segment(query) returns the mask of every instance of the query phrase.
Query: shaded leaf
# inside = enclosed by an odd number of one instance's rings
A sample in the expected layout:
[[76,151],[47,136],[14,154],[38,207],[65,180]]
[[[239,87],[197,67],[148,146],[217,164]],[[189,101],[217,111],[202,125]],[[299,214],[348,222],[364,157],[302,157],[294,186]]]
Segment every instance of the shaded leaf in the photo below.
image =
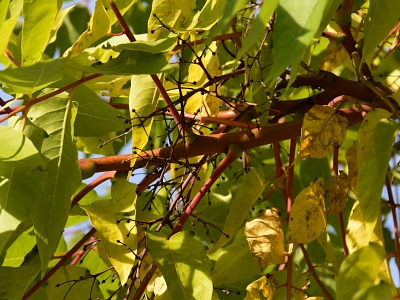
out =
[[358,166],[357,151],[358,153],[357,147],[355,144],[354,145],[347,149],[346,152],[345,156],[347,163],[349,172],[348,176],[348,180],[349,184],[355,193],[356,195],[357,193],[357,180],[359,171]]
[[254,219],[245,223],[245,234],[246,238],[254,257],[258,260],[261,270],[264,270],[267,265],[272,264],[281,264],[285,262],[284,247],[284,239],[279,211],[275,208],[267,208],[265,212]]
[[169,53],[173,49],[177,42],[176,38],[171,37],[169,38],[161,39],[154,41],[148,41],[138,40],[134,42],[130,43],[122,43],[115,46],[107,45],[104,49],[112,49],[116,51],[129,50],[139,51],[146,52],[153,54],[161,53],[165,52]]
[[334,214],[343,211],[346,205],[348,196],[349,186],[347,174],[343,171],[340,171],[340,174],[337,176],[333,176],[331,179],[329,191],[330,199],[330,203],[326,213],[330,214]]
[[[113,181],[112,190],[112,200],[107,200],[97,201],[89,205],[85,205],[79,206],[86,211],[90,218],[90,221],[94,228],[96,228],[110,260],[115,269],[118,273],[120,278],[121,284],[125,284],[135,261],[135,255],[130,251],[137,252],[137,238],[136,234],[137,230],[134,222],[127,222],[127,219],[136,220],[136,186],[120,178]],[[123,244],[128,245],[131,249],[127,249]]]
[[316,105],[306,113],[303,124],[299,152],[296,160],[307,157],[322,158],[326,157],[332,150],[334,146],[340,146],[344,141],[346,137],[346,131],[348,123],[346,118],[339,115],[335,109],[329,106]]
[[343,45],[334,41],[330,41],[330,42],[326,50],[325,55],[320,65],[319,69],[331,72],[332,71],[343,64],[344,60],[348,57],[348,54],[346,50]]
[[250,252],[249,246],[244,235],[244,230],[239,230],[230,244],[219,251],[210,255],[210,259],[216,260],[212,274],[213,282],[214,286],[219,286],[226,285],[255,276],[260,274],[260,268]]
[[98,73],[105,74],[117,74],[126,75],[155,74],[159,73],[168,72],[172,70],[167,59],[164,55],[159,53],[155,54],[150,53],[141,51],[122,50],[121,54],[116,58],[111,60],[104,64],[100,63],[93,64],[92,67],[96,69]]
[[0,282],[1,298],[9,300],[20,300],[23,296],[26,289],[29,285],[34,279],[38,273],[40,269],[40,265],[30,265],[16,268],[12,267],[0,267]]
[[291,213],[289,218],[288,225],[287,235],[286,239],[288,244],[294,244],[294,248],[301,243],[309,243],[316,239],[321,233],[325,231],[326,227],[325,202],[325,179],[319,178],[314,182],[310,183],[310,186],[302,190],[297,196],[293,204]]
[[213,291],[213,285],[211,279],[211,270],[212,266],[210,261],[206,254],[206,246],[194,238],[193,233],[186,231],[177,233],[168,240],[160,233],[146,231],[146,244],[151,255],[163,274],[168,287],[168,291],[172,299],[197,299],[202,300],[211,299]]
[[222,231],[223,233],[220,238],[211,250],[210,253],[215,252],[219,248],[225,245],[228,241],[232,240],[237,232],[244,222],[247,215],[257,199],[265,185],[261,176],[255,168],[252,168],[249,173],[245,175],[237,193],[235,197],[232,202],[230,210],[226,220]]
[[334,247],[329,235],[326,231],[324,232],[323,232],[318,236],[317,240],[323,249],[330,263],[332,263],[333,267],[337,274],[339,273],[339,263],[337,260]]

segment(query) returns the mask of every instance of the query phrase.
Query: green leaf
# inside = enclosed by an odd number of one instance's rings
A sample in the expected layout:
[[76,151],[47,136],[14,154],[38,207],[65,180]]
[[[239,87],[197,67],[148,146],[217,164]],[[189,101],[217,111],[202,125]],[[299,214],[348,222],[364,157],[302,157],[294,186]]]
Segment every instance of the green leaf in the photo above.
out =
[[381,299],[383,300],[388,299],[392,299],[395,295],[393,292],[392,286],[389,284],[383,281],[381,281],[379,285],[372,286],[366,289],[360,291],[356,293],[352,299],[353,300],[372,300]]
[[280,0],[274,0],[263,2],[262,6],[257,16],[253,22],[245,38],[244,37],[243,45],[239,52],[237,59],[241,58],[251,47],[265,35],[265,27],[269,22],[272,15],[279,4]]
[[367,228],[368,236],[370,239],[380,213],[382,188],[384,184],[388,166],[389,160],[391,156],[394,142],[396,136],[400,125],[394,121],[390,121],[386,119],[382,119],[374,128],[374,148],[372,152],[366,159],[359,172],[357,183],[358,198]]
[[326,0],[307,0],[303,1],[291,0],[282,0],[279,5],[276,14],[276,21],[274,27],[274,35],[273,39],[275,58],[274,63],[267,79],[267,87],[275,84],[276,78],[284,71],[286,67],[292,64],[302,58],[312,39],[319,28],[323,15],[326,4]]
[[20,171],[25,172],[29,174],[36,170],[41,171],[47,171],[47,166],[36,148],[32,142],[21,132],[12,128],[4,126],[0,126],[0,135],[4,141],[8,142],[0,144],[0,161],[18,169]]
[[14,27],[17,22],[23,7],[23,1],[19,0],[15,0],[11,1],[10,0],[0,1],[0,30],[1,34],[0,45],[0,55],[3,55],[6,51],[10,38],[13,32]]
[[244,176],[242,183],[235,197],[232,202],[230,210],[226,220],[222,231],[223,233],[220,238],[215,245],[211,250],[210,253],[214,252],[234,238],[237,232],[242,226],[252,206],[253,206],[265,185],[264,186],[264,181],[261,176],[255,168],[252,168],[249,173]]
[[173,49],[177,42],[177,38],[164,38],[166,39],[161,39],[154,41],[146,41],[138,40],[134,42],[130,43],[125,43],[119,44],[115,46],[111,46],[108,44],[104,49],[111,49],[116,51],[129,50],[147,52],[153,54],[161,53],[165,52],[169,52]]
[[28,173],[16,168],[9,164],[0,161],[0,253],[2,253],[6,244],[14,231],[16,230],[20,223],[26,219],[39,198],[44,188],[45,182],[48,174],[47,170],[34,170]]
[[52,60],[42,61],[30,66],[13,69],[7,69],[0,72],[0,82],[2,85],[4,90],[9,93],[21,93],[28,94],[40,90],[54,82],[60,80],[63,76],[63,67],[66,61],[67,60],[62,58]]
[[1,298],[9,300],[20,300],[23,296],[25,291],[28,286],[34,279],[38,273],[40,269],[40,265],[32,265],[28,266],[24,266],[16,268],[12,267],[0,267],[0,284]]
[[212,274],[213,282],[214,286],[218,287],[222,285],[227,285],[245,279],[247,279],[260,274],[260,268],[257,262],[254,258],[251,252],[245,237],[243,226],[234,237],[233,242],[219,251],[209,256],[211,259],[216,260]]
[[54,42],[55,41],[57,37],[57,33],[62,24],[65,17],[73,8],[74,10],[74,5],[61,10],[60,10],[53,24],[52,30],[51,31],[49,40],[49,44]]
[[23,22],[21,47],[22,55],[21,61],[23,66],[28,66],[40,61],[43,53],[50,39],[51,32],[59,10],[61,6],[62,1],[58,0],[47,1],[37,0],[24,1],[23,12],[24,24]]
[[[80,280],[79,279],[89,275],[89,271],[85,268],[78,266],[65,266],[59,269],[48,281],[46,288],[47,295],[49,300],[57,300],[59,299],[72,300],[105,299],[99,288],[100,283],[98,279]],[[74,280],[78,280],[78,282],[74,282]],[[66,282],[71,281],[73,282]]]
[[19,267],[24,261],[25,256],[29,253],[36,244],[36,240],[33,231],[27,232],[29,231],[24,231],[12,244],[8,249],[2,266]]
[[[116,109],[103,100],[92,90],[85,85],[80,85],[75,88],[72,94],[72,100],[77,102],[79,105],[78,111],[74,125],[75,136],[92,137],[97,137],[105,135],[111,132],[122,131],[129,127],[129,125],[125,124],[124,119],[117,117],[122,114]],[[56,82],[50,86],[56,88],[54,87],[60,88],[73,82],[76,82],[74,78],[68,75],[65,75],[63,80]]]
[[396,1],[388,0],[371,0],[370,4],[364,23],[364,45],[362,55],[363,59],[368,61],[366,62],[370,65],[375,49],[387,35],[392,28],[396,25],[400,16],[400,2]]
[[146,233],[146,242],[149,252],[164,276],[167,285],[168,291],[172,299],[197,299],[202,300],[211,299],[213,290],[213,286],[211,278],[211,274],[212,264],[206,254],[206,246],[202,243],[194,238],[194,233],[186,231],[177,233],[168,240],[160,233],[148,231]]
[[[113,181],[112,190],[112,200],[107,200],[97,201],[92,204],[79,206],[86,211],[90,218],[91,224],[96,228],[110,260],[118,274],[122,285],[125,284],[127,280],[135,261],[135,256],[131,251],[137,252],[137,238],[136,234],[137,230],[134,222],[128,223],[126,219],[136,220],[136,186],[120,178]],[[127,249],[122,243],[129,246],[131,250]]]
[[81,178],[81,173],[77,161],[77,154],[73,140],[73,126],[77,110],[76,103],[71,101],[66,93],[64,93],[32,106],[28,113],[28,118],[36,125],[44,129],[50,136],[43,141],[42,149],[42,153],[46,160],[49,170],[49,174],[40,201],[37,202],[31,214],[37,238],[37,242],[42,264],[42,273],[46,271],[47,265],[58,245],[61,234],[67,220],[71,201],[71,197],[79,185]]
[[385,252],[382,246],[375,243],[370,243],[370,244],[358,250],[346,258],[342,263],[337,281],[336,298],[339,299],[353,299],[354,295],[359,291],[370,287],[376,285],[376,281],[379,279],[378,272],[381,265],[385,257]]
[[129,107],[132,129],[132,158],[130,164],[132,167],[135,163],[137,158],[137,154],[139,154],[147,143],[149,138],[153,121],[154,118],[147,118],[150,114],[154,112],[157,107],[159,96],[159,92],[152,79],[149,75],[134,75],[131,79],[131,87],[129,99]]
[[111,60],[104,64],[100,63],[96,63],[91,66],[99,72],[97,73],[106,74],[138,75],[145,74],[154,74],[171,71],[172,67],[170,66],[168,61],[164,55],[160,53],[156,54],[140,51],[123,50],[120,55],[116,58]]

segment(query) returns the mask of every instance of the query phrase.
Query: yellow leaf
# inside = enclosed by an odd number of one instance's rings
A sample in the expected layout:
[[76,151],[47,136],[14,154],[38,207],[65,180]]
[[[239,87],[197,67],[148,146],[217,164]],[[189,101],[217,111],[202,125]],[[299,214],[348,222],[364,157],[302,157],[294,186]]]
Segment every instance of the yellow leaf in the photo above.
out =
[[249,284],[246,288],[247,293],[245,298],[243,299],[246,300],[261,300],[259,292],[262,291],[263,296],[268,300],[272,300],[273,295],[274,291],[271,287],[269,282],[266,276],[264,276]]
[[157,300],[170,300],[171,298],[167,289],[167,285],[163,276],[162,276],[155,278],[154,287],[154,295],[155,295],[154,299]]
[[287,244],[293,244],[294,248],[301,243],[309,243],[316,239],[321,233],[325,231],[326,227],[325,202],[325,179],[321,178],[317,178],[315,182],[310,183],[309,187],[302,190],[295,199],[289,219],[287,237]]
[[350,254],[363,247],[368,245],[370,241],[376,243],[384,247],[384,240],[382,228],[382,222],[380,218],[379,218],[372,234],[370,240],[368,240],[367,230],[363,215],[358,200],[354,204],[354,205],[350,215],[349,220],[346,231],[346,243]]
[[246,222],[244,231],[246,238],[254,257],[258,260],[262,272],[268,264],[281,264],[285,262],[284,245],[284,239],[279,211],[275,208],[267,208],[265,212],[249,222]]
[[357,180],[359,169],[358,170],[357,151],[357,147],[358,146],[354,145],[349,148],[346,151],[345,157],[348,165],[348,170],[349,174],[348,177],[348,181],[355,194],[357,194]]
[[[113,200],[103,200],[94,202],[93,204],[79,206],[86,211],[89,216],[91,224],[97,230],[109,258],[112,264],[119,275],[122,284],[125,284],[135,261],[135,256],[131,251],[136,251],[137,245],[136,227],[133,222],[129,223],[123,220],[128,216],[132,219],[136,219],[136,185],[135,185],[124,180],[118,179],[113,182],[112,191]],[[121,242],[129,246],[131,250],[126,248]]]
[[71,53],[71,57],[75,57],[79,55],[82,51],[90,46],[95,42],[107,34],[111,29],[111,23],[109,17],[105,8],[103,5],[101,0],[96,0],[95,8],[89,23],[88,24],[88,28],[78,39],[72,46],[63,56],[68,56],[69,53]]
[[349,185],[347,174],[343,171],[340,171],[340,174],[337,176],[333,176],[331,179],[329,192],[330,198],[330,203],[328,208],[327,213],[331,214],[335,214],[339,212],[343,211],[346,205],[348,197]]
[[381,119],[388,118],[392,115],[388,111],[383,109],[377,108],[368,113],[361,124],[358,131],[358,143],[357,152],[358,166],[358,170],[361,170],[362,165],[366,161],[368,156],[373,152],[374,146],[374,129],[377,124]]
[[335,108],[328,106],[316,105],[306,113],[302,129],[299,153],[296,160],[307,157],[322,158],[326,157],[332,150],[334,146],[340,146],[344,141],[346,137],[346,131],[348,123],[346,118],[338,114]]
[[325,56],[322,61],[320,65],[320,70],[323,70],[331,72],[332,71],[336,68],[342,65],[344,61],[348,56],[348,54],[344,46],[341,44],[334,41],[330,41],[325,53]]

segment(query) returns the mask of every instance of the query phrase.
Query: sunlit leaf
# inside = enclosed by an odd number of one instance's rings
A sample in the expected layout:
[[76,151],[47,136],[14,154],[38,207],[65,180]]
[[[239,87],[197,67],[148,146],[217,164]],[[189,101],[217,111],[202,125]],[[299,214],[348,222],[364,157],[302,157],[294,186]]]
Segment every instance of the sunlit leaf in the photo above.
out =
[[275,208],[267,208],[265,212],[256,218],[250,221],[245,223],[245,234],[246,238],[254,257],[258,260],[261,270],[264,270],[267,265],[272,264],[281,264],[285,262],[284,247],[284,239],[279,211]]
[[296,159],[306,158],[307,157],[322,158],[327,156],[332,151],[334,146],[340,146],[344,141],[346,137],[346,131],[348,122],[346,118],[339,115],[335,109],[329,106],[324,106],[316,105],[306,113],[302,129],[299,153]]
[[31,215],[34,225],[42,266],[42,272],[45,272],[47,265],[53,254],[58,244],[63,229],[66,223],[70,206],[71,197],[79,185],[81,179],[81,175],[77,160],[77,154],[73,140],[73,126],[77,112],[77,104],[69,99],[65,93],[34,105],[29,111],[28,117],[34,124],[43,129],[48,133],[49,137],[44,139],[41,151],[48,166],[49,172],[44,188],[44,190],[32,211]]
[[400,16],[400,3],[396,1],[386,0],[371,0],[367,14],[365,17],[364,26],[364,40],[365,40],[363,49],[362,54],[363,59],[368,61],[366,62],[370,64],[375,49],[379,44],[387,35],[392,28],[396,25]]
[[155,261],[163,274],[167,285],[168,291],[172,299],[211,299],[213,289],[213,285],[211,279],[211,262],[206,254],[206,246],[194,238],[193,233],[186,231],[177,233],[168,240],[162,234],[154,232],[146,231],[146,243],[149,251],[152,257]]
[[154,41],[143,41],[139,40],[131,43],[124,43],[113,46],[108,45],[104,48],[110,48],[116,51],[129,50],[139,51],[146,52],[153,54],[161,53],[165,52],[169,52],[173,49],[177,42],[177,38],[164,38],[166,39],[161,39]]
[[260,294],[258,293],[262,292],[262,295],[268,300],[272,300],[274,292],[270,285],[270,284],[266,276],[264,276],[250,284],[246,287],[247,293],[246,298],[245,296],[244,300],[260,300]]
[[380,280],[378,271],[385,260],[385,252],[382,246],[375,243],[371,243],[353,253],[344,260],[340,268],[340,272],[337,281],[337,286],[336,295],[337,299],[353,299],[353,296],[359,291],[376,285]]
[[[368,237],[370,237],[379,216],[379,210],[381,203],[381,197],[382,189],[387,171],[387,167],[391,156],[394,142],[396,136],[400,125],[396,122],[383,119],[378,122],[373,130],[373,142],[373,149],[370,155],[367,157],[359,170],[359,174],[357,183],[358,191],[358,198],[367,228]],[[360,145],[358,150],[358,158],[360,161]],[[360,138],[358,143],[361,143]]]
[[159,92],[152,79],[149,75],[134,75],[131,79],[131,88],[129,98],[129,108],[131,120],[132,132],[132,158],[130,162],[131,167],[135,164],[137,156],[148,142],[154,117],[149,118],[147,117],[155,111],[159,98]]
[[[136,258],[132,252],[136,252],[137,243],[136,228],[134,221],[128,222],[129,219],[136,220],[136,209],[135,205],[136,201],[136,185],[125,181],[121,178],[114,181],[112,187],[112,200],[107,200],[97,201],[92,204],[80,206],[88,213],[93,227],[96,228],[107,253],[108,257],[119,275],[121,283],[125,285]],[[124,245],[129,245],[130,249],[127,249]]]
[[304,189],[299,193],[294,201],[288,223],[287,237],[286,238],[288,244],[294,244],[294,249],[297,244],[304,243],[309,243],[316,239],[321,233],[325,231],[326,227],[325,202],[325,181],[323,178],[319,178],[314,182],[310,183],[310,186]]
[[0,2],[0,30],[2,38],[0,40],[0,54],[3,55],[6,51],[8,43],[13,31],[14,27],[17,22],[23,7],[23,1],[17,0],[6,0]]
[[267,86],[273,85],[277,77],[284,71],[286,67],[299,60],[309,45],[312,39],[319,28],[327,1],[311,0],[302,1],[292,0],[281,0],[278,6],[276,14],[276,19],[274,27],[274,35],[273,40],[275,55],[275,59],[267,81]]
[[10,93],[21,93],[28,94],[39,90],[62,78],[63,74],[63,67],[67,59],[55,59],[53,60],[42,61],[30,66],[13,69],[11,68],[1,71],[0,72],[0,82],[4,90]]
[[43,2],[39,0],[32,0],[30,1],[24,1],[23,14],[24,21],[22,31],[22,43],[21,48],[22,56],[21,61],[23,66],[29,66],[40,60],[45,49],[50,39],[54,22],[56,21],[57,15],[63,1],[57,0]]

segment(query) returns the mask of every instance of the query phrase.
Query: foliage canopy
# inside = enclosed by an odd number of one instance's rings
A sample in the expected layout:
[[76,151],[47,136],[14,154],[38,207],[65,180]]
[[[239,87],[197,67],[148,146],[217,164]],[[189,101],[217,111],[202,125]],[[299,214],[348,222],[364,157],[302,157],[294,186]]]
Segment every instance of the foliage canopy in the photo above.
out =
[[[400,2],[389,0],[267,0],[261,1],[177,0],[97,0],[92,12],[85,6],[61,1],[7,0],[0,2],[0,64],[0,83],[3,95],[0,99],[0,294],[2,299],[275,299],[390,299],[400,296],[392,275],[400,268],[389,268],[389,258],[400,266],[400,253],[397,211],[399,203],[393,192],[399,182],[396,158],[400,94],[399,90],[400,64]],[[112,187],[99,195],[96,187],[108,180]],[[83,224],[91,227],[81,231]]]

